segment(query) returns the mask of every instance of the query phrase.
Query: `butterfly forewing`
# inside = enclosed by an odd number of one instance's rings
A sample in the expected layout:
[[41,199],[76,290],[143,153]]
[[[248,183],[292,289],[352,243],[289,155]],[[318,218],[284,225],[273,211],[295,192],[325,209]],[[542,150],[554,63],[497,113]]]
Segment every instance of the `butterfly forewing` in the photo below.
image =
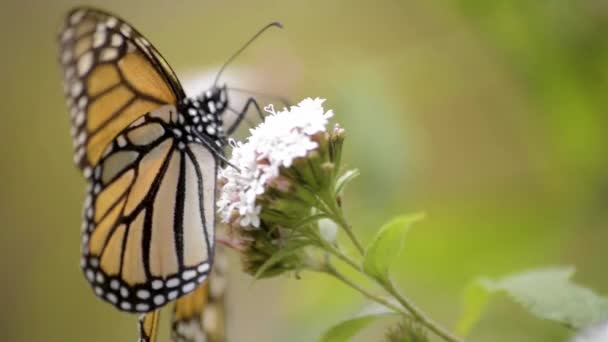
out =
[[83,233],[83,269],[97,295],[124,311],[147,312],[194,290],[207,276],[213,259],[215,191],[217,156],[182,130],[177,123],[177,110],[173,105],[166,105],[145,115],[124,129],[107,148],[97,165],[93,169],[85,205],[85,229]]
[[72,134],[74,142],[74,160],[88,177],[93,167],[97,165],[105,149],[124,128],[140,116],[163,105],[175,104],[185,97],[182,89],[174,73],[156,49],[139,33],[124,21],[112,15],[99,10],[88,8],[77,8],[69,13],[60,36],[60,60],[63,67],[66,100],[71,113],[72,127]]

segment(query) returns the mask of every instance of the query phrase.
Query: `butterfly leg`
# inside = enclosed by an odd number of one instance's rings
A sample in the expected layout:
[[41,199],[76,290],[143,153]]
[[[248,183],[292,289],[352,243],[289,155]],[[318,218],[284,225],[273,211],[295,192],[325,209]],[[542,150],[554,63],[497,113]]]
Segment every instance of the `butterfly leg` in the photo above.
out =
[[245,117],[248,111],[250,106],[253,106],[256,110],[262,121],[264,118],[264,116],[257,101],[252,97],[249,97],[243,108],[240,112],[237,113],[237,118],[233,124],[229,127],[227,131],[227,135],[229,136],[237,129],[241,122]]

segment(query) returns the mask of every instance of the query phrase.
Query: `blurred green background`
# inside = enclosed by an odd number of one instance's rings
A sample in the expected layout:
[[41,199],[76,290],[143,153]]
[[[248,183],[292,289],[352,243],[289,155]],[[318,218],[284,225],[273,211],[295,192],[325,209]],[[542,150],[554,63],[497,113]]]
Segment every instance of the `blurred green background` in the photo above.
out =
[[[93,1],[88,3],[118,13],[150,38],[183,78],[188,70],[214,70],[255,31],[270,20],[281,20],[287,29],[267,34],[241,56],[227,73],[232,86],[240,86],[238,71],[246,69],[249,88],[282,94],[296,101],[306,96],[323,96],[347,131],[346,163],[360,169],[363,175],[346,191],[345,206],[356,229],[367,239],[378,226],[395,214],[425,209],[429,217],[411,232],[396,275],[402,289],[447,327],[454,324],[460,311],[460,293],[469,280],[480,274],[494,276],[537,266],[564,264],[577,266],[576,280],[608,295],[607,249],[608,159],[608,3],[600,0],[562,1],[549,0],[323,1]],[[135,317],[120,312],[96,299],[79,270],[79,232],[84,182],[72,163],[67,110],[64,104],[57,60],[56,35],[66,10],[78,3],[71,1],[4,0],[0,4],[0,95],[0,258],[4,267],[0,291],[0,341],[135,341]],[[240,273],[238,263],[233,254],[230,331],[234,341],[313,341],[329,326],[360,308],[364,300],[332,279],[314,275],[255,282]],[[571,335],[565,328],[537,320],[506,299],[498,299],[472,332],[470,341],[564,341]],[[360,340],[379,340],[383,327],[377,325]]]

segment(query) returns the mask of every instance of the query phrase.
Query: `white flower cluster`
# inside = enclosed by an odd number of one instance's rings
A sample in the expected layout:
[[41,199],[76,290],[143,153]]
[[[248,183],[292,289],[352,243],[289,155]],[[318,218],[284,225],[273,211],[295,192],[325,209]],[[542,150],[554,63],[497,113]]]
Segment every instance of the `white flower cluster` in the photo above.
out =
[[228,166],[219,172],[219,180],[224,182],[218,202],[218,211],[223,222],[229,222],[235,213],[238,213],[239,224],[244,227],[249,226],[258,227],[260,223],[259,215],[261,210],[260,206],[256,204],[256,198],[265,192],[266,185],[279,175],[280,167],[290,167],[295,159],[306,156],[308,152],[316,149],[318,144],[310,137],[321,132],[325,132],[328,119],[333,116],[333,112],[324,110],[322,105],[325,100],[307,98],[291,108],[276,112],[272,104],[264,108],[269,114],[261,124],[250,130],[251,134],[244,143],[237,142],[233,149],[230,161],[236,168]]

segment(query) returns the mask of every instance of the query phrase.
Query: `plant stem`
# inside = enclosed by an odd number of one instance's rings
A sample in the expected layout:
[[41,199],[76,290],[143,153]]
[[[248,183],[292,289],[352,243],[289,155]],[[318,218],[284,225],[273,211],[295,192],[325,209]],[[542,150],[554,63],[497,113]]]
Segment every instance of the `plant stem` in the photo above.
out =
[[361,243],[357,238],[352,230],[352,227],[349,225],[344,216],[341,209],[337,203],[334,195],[330,192],[321,197],[322,202],[326,208],[328,216],[339,226],[344,230],[353,244],[361,255],[363,256],[365,253],[364,249]]
[[390,280],[386,282],[377,282],[398,301],[417,321],[432,331],[438,336],[443,338],[444,340],[452,342],[462,342],[463,340],[455,336],[435,322],[431,319],[408,298],[399,293]]
[[334,246],[326,243],[324,245],[325,250],[332,255],[333,255],[347,264],[356,270],[361,273],[361,267],[353,260],[347,256],[340,250]]
[[408,313],[398,306],[388,301],[381,297],[375,295],[369,292],[352,281],[339,272],[335,268],[328,264],[322,271],[334,277],[342,282],[360,293],[369,299],[395,311],[397,313],[403,316],[407,317],[411,317]]
[[[398,292],[390,281],[385,283],[367,275],[357,264],[357,263],[339,250],[339,249],[332,246],[326,246],[326,251],[337,257],[369,279],[371,279],[378,284],[391,295],[409,312],[409,316],[413,318],[422,325],[433,332],[438,336],[449,342],[462,342],[462,340],[452,334],[431,319],[408,298]],[[373,300],[390,308],[395,309],[390,303],[380,298],[381,301],[377,300],[379,297],[370,294],[367,291],[346,278],[331,266],[328,266],[329,270],[325,272],[331,274],[354,289],[358,291],[368,298]],[[403,310],[396,310],[402,313]]]

